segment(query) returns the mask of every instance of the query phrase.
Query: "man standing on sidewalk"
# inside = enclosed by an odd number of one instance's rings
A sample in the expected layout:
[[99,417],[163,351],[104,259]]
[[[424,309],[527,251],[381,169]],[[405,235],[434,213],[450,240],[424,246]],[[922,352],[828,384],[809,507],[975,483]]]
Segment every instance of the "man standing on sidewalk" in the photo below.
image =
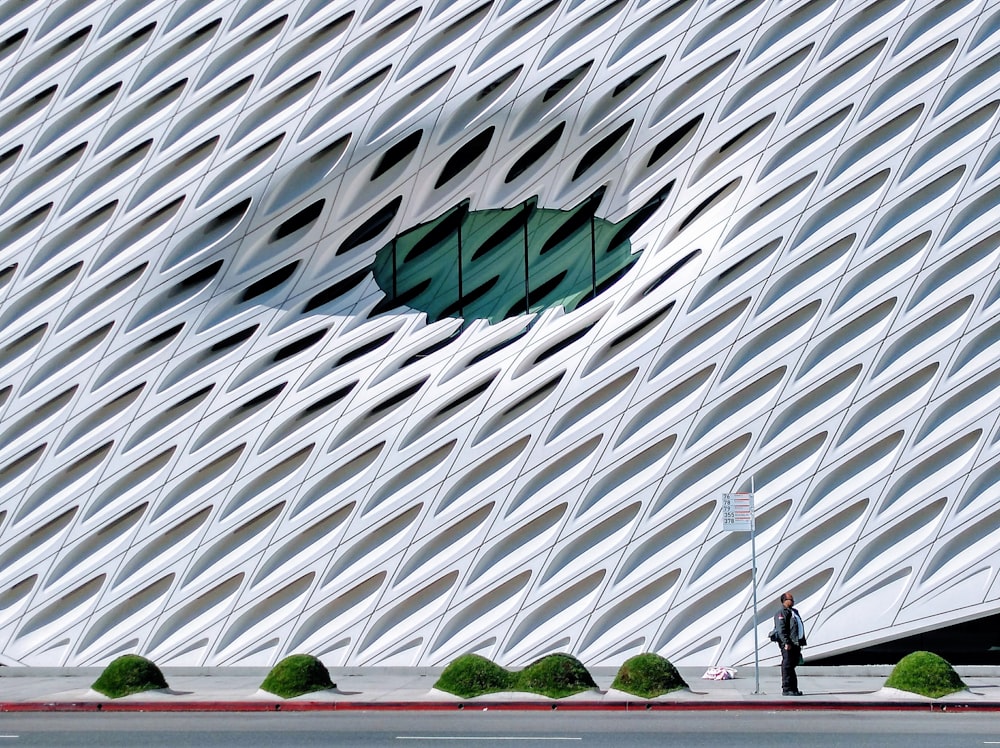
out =
[[801,649],[806,643],[804,624],[798,612],[794,607],[794,598],[792,592],[785,592],[780,599],[782,607],[775,617],[775,628],[778,638],[778,644],[781,651],[781,666],[782,694],[786,696],[801,696],[802,692],[798,689],[797,676],[795,669],[799,662],[801,654]]

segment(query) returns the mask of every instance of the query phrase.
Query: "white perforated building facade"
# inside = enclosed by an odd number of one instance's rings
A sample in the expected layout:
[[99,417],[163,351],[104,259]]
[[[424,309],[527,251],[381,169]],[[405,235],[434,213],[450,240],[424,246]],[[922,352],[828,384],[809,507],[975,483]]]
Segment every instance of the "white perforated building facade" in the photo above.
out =
[[163,665],[261,665],[304,650],[333,665],[439,665],[468,650],[514,666],[551,651],[571,651],[589,665],[615,664],[640,651],[657,651],[678,664],[739,664],[753,659],[748,535],[721,530],[721,493],[756,486],[762,635],[779,592],[794,588],[816,657],[1000,612],[1000,423],[1000,274],[1000,4],[993,0],[542,0],[2,0],[0,29],[0,663],[89,666],[135,651]]

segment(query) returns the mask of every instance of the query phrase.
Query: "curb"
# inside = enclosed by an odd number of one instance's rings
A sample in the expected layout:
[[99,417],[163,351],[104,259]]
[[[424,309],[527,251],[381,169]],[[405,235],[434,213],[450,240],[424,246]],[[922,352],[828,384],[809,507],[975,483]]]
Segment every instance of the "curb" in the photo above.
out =
[[1000,702],[959,702],[939,703],[906,701],[890,702],[797,701],[781,701],[722,701],[701,703],[632,701],[609,702],[599,701],[549,702],[527,701],[428,702],[296,701],[281,702],[255,701],[145,702],[0,702],[0,713],[38,713],[42,712],[97,713],[155,712],[168,713],[201,712],[254,712],[393,711],[433,712],[456,711],[615,711],[638,712],[663,711],[895,711],[918,712],[1000,712]]

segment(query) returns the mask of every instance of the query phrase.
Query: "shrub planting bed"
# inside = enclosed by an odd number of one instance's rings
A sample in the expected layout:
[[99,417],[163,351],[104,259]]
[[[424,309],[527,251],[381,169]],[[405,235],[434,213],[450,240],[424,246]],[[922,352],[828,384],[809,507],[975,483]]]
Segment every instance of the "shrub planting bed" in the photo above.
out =
[[260,689],[283,698],[293,698],[301,695],[335,687],[326,668],[316,657],[306,654],[293,654],[278,662],[271,670],[261,685]]
[[676,668],[669,660],[655,653],[644,653],[629,658],[620,668],[612,684],[612,688],[644,698],[652,698],[687,687],[687,683],[682,678]]
[[893,688],[933,698],[937,698],[967,688],[964,683],[949,663],[938,655],[925,651],[917,651],[904,656],[895,667],[884,685]]
[[514,685],[514,674],[485,657],[474,654],[464,654],[453,661],[444,669],[434,687],[463,698],[470,698],[486,694],[512,690]]
[[93,685],[92,689],[110,698],[118,698],[132,694],[168,687],[163,674],[155,664],[140,655],[131,654],[121,656],[109,663]]
[[473,654],[462,655],[447,666],[435,684],[435,688],[463,698],[467,698],[505,691],[528,692],[555,698],[560,698],[597,687],[593,679],[581,662],[569,654],[555,653],[541,658],[519,671],[509,671],[485,657]]

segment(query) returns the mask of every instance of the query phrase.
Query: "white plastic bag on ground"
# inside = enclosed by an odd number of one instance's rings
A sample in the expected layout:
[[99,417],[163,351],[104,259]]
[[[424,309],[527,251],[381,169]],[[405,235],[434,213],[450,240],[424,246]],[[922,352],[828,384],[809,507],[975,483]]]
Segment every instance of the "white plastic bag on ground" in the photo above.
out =
[[737,672],[735,669],[721,666],[713,666],[706,671],[702,677],[703,679],[716,680],[727,680],[735,678]]

